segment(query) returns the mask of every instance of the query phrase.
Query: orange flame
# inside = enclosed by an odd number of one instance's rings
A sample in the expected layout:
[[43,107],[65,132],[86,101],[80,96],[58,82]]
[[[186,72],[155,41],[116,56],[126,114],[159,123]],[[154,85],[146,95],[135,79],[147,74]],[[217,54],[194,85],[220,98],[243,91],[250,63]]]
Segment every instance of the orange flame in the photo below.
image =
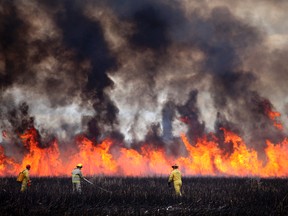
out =
[[24,144],[24,146],[28,146],[30,150],[28,154],[25,155],[22,161],[22,165],[30,164],[33,169],[31,169],[31,174],[34,175],[46,176],[51,174],[52,173],[55,175],[59,175],[64,168],[62,165],[62,162],[60,158],[60,154],[57,142],[55,141],[47,148],[38,148],[39,144],[37,140],[36,139],[37,134],[36,129],[32,128],[28,130],[24,134],[20,136],[21,139]]
[[277,118],[281,116],[281,113],[280,113],[276,111],[272,111],[272,109],[271,105],[270,105],[266,103],[265,108],[265,112],[268,117],[273,121],[274,126],[280,130],[284,129],[283,128],[283,125],[281,124]]
[[275,144],[268,140],[266,142],[265,154],[266,158],[265,162],[260,159],[256,150],[248,147],[240,136],[223,128],[225,145],[232,145],[232,151],[228,152],[223,150],[220,146],[215,136],[199,138],[196,144],[192,145],[189,141],[187,136],[183,134],[180,136],[184,146],[178,146],[185,150],[177,157],[172,155],[163,147],[157,147],[148,143],[144,144],[139,150],[117,146],[111,139],[106,139],[97,145],[87,138],[79,135],[76,139],[77,149],[71,150],[72,149],[59,148],[59,143],[55,140],[47,148],[40,148],[37,139],[37,131],[32,127],[19,137],[27,150],[27,152],[20,161],[19,161],[5,154],[5,149],[0,146],[0,176],[15,175],[29,163],[31,166],[31,175],[38,176],[66,176],[70,175],[72,169],[79,163],[83,163],[83,171],[84,175],[114,175],[131,176],[166,175],[170,172],[172,164],[177,163],[182,171],[183,175],[236,176],[286,177],[288,176],[288,161],[287,157],[288,151],[288,139],[286,138],[280,143]]

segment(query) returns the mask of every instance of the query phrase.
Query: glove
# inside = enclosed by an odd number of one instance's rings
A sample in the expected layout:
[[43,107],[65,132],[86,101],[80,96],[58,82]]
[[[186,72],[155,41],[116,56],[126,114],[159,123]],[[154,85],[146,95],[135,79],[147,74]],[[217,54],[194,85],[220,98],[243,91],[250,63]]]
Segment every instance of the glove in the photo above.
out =
[[29,180],[27,184],[27,186],[31,186],[31,180]]
[[168,187],[171,187],[171,182],[169,182],[167,183]]

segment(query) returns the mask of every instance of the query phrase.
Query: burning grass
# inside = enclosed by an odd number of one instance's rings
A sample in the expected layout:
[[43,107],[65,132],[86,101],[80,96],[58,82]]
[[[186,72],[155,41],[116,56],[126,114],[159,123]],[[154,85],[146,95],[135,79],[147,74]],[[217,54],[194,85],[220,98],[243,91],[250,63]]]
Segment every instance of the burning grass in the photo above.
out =
[[[150,178],[133,178],[99,177],[89,178],[96,186],[89,185],[83,182],[83,192],[81,195],[73,194],[71,190],[71,182],[70,178],[49,178],[45,177],[37,178],[33,178],[33,184],[27,193],[23,194],[19,194],[20,186],[15,180],[15,177],[0,178],[0,201],[1,215],[115,215],[227,215],[287,215],[288,211],[288,186],[287,179],[261,179],[260,184],[256,181],[246,178],[211,178],[205,177],[183,178],[183,196],[180,200],[173,196],[173,189],[167,186],[167,179],[158,177]],[[112,194],[97,188],[101,187],[113,192]]]

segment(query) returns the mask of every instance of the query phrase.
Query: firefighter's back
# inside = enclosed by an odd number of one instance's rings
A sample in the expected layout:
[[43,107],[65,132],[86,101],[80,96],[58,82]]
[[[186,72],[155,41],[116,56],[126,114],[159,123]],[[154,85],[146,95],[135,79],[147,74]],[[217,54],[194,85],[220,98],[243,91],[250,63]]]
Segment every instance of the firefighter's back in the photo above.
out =
[[172,171],[173,177],[173,181],[181,181],[181,174],[180,170],[176,169]]
[[72,171],[72,182],[75,183],[79,183],[80,182],[80,178],[82,175],[81,170],[76,168]]

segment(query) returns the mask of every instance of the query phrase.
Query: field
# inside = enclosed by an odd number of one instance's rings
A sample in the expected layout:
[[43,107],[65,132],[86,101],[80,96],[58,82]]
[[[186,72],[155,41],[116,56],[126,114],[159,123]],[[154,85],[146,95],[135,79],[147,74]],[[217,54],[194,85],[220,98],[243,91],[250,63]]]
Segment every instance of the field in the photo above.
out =
[[[259,184],[255,181],[248,178],[215,178],[205,177],[183,178],[183,198],[177,198],[173,196],[173,188],[167,187],[167,178],[156,177],[146,178],[128,178],[102,177],[86,178],[95,184],[93,186],[83,181],[82,186],[83,193],[81,195],[73,194],[70,178],[32,178],[32,184],[27,193],[20,194],[20,184],[15,181],[15,177],[9,177],[5,178],[0,178],[0,203],[1,215],[101,215],[288,215],[288,183],[287,179],[261,179]],[[110,190],[112,193],[107,192],[101,189]]]

